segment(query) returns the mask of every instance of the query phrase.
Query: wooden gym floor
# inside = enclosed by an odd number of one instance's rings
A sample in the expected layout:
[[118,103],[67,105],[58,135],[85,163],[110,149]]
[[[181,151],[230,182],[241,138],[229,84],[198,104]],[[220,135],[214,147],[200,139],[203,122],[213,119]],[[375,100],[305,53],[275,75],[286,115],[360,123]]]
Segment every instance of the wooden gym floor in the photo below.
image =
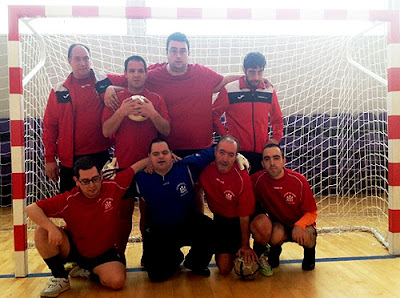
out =
[[[338,234],[319,234],[317,241],[317,261],[315,270],[308,272],[301,270],[302,248],[293,243],[284,243],[281,258],[281,265],[275,270],[272,277],[257,276],[255,280],[247,281],[240,280],[233,272],[226,277],[220,275],[213,259],[210,265],[211,274],[209,278],[200,277],[193,275],[186,269],[182,269],[167,281],[160,283],[154,283],[150,282],[145,271],[140,268],[141,243],[129,243],[127,250],[127,279],[124,289],[117,291],[109,290],[94,282],[82,278],[71,279],[71,290],[62,293],[59,297],[147,297],[279,297],[400,297],[400,257],[389,255],[388,251],[369,233],[356,232]],[[0,233],[0,297],[38,297],[50,276],[49,271],[34,247],[29,249],[29,275],[25,278],[14,278],[14,261],[12,229],[5,229],[3,224]]]

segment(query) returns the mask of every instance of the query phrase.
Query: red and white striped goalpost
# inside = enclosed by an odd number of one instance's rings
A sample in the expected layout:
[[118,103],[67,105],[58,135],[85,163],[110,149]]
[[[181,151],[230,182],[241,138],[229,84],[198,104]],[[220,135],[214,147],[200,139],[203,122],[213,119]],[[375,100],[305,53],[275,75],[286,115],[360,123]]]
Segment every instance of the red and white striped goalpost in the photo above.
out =
[[28,274],[27,245],[27,221],[25,212],[26,200],[24,157],[24,123],[23,76],[20,48],[19,20],[23,18],[62,17],[120,17],[130,19],[222,19],[231,20],[235,19],[256,20],[362,20],[386,22],[389,28],[387,41],[388,61],[388,127],[389,161],[389,234],[388,238],[389,250],[390,254],[400,254],[400,32],[399,11],[382,10],[364,11],[336,10],[308,10],[292,9],[228,8],[213,9],[201,8],[165,8],[133,7],[55,6],[9,6],[8,60],[9,70],[9,98],[11,141],[12,173],[12,188],[14,227],[15,277],[24,277]]

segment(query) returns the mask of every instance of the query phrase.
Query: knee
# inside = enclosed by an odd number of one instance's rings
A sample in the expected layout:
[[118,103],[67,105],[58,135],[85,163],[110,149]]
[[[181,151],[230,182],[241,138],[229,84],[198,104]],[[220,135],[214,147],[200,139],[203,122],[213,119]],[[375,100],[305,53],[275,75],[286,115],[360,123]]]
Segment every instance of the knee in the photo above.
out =
[[287,239],[287,235],[285,230],[282,225],[278,223],[274,223],[273,230],[272,228],[272,233],[270,241],[271,246],[280,245]]
[[124,274],[115,274],[108,276],[105,278],[100,278],[102,284],[105,286],[115,290],[121,289],[124,285],[126,280],[126,275]]
[[216,264],[219,270],[220,274],[225,275],[227,275],[232,271],[233,267],[233,263],[231,260],[230,262],[226,261],[225,262],[217,261]]
[[38,245],[44,244],[48,243],[48,234],[47,230],[44,229],[40,227],[38,227],[35,232],[35,244]]
[[307,226],[306,231],[306,233],[307,237],[305,243],[304,242],[304,247],[308,248],[312,248],[316,246],[316,238],[317,236],[315,230],[312,228],[308,228]]
[[250,224],[250,229],[252,233],[255,238],[255,240],[261,240],[261,238],[269,238],[271,234],[272,228],[272,226],[271,222],[267,216],[263,215],[259,215],[254,218],[254,219]]

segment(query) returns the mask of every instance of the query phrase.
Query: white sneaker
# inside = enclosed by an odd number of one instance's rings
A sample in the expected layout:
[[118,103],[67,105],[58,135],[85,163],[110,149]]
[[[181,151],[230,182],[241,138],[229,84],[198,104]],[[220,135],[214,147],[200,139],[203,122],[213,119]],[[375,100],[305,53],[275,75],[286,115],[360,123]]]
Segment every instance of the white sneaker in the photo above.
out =
[[273,275],[273,271],[270,265],[269,266],[267,255],[266,257],[263,253],[259,258],[258,261],[259,266],[260,264],[260,271],[259,269],[260,274],[264,275],[265,276],[271,276]]
[[56,297],[61,293],[70,289],[70,284],[69,279],[63,278],[56,278],[52,277],[40,294],[42,298],[43,297]]
[[72,278],[77,278],[81,277],[82,278],[89,278],[90,276],[90,271],[79,267],[80,266],[76,265],[69,271],[69,276]]

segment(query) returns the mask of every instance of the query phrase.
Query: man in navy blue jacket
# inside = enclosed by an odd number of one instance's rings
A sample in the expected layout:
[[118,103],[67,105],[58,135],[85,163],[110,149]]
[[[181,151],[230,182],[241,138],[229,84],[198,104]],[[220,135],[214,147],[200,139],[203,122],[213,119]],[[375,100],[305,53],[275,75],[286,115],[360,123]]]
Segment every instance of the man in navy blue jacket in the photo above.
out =
[[[194,184],[203,169],[214,160],[214,148],[203,149],[196,154],[187,157],[178,162],[173,162],[172,153],[167,142],[163,139],[157,138],[152,141],[149,147],[149,154],[150,160],[154,173],[141,172],[137,173],[136,178],[138,191],[141,197],[140,203],[141,215],[141,229],[143,237],[143,242],[145,266],[151,281],[162,281],[167,279],[179,270],[181,262],[185,259],[184,264],[186,268],[191,269],[194,274],[205,276],[209,276],[210,272],[208,268],[213,252],[212,246],[213,242],[213,223],[212,219],[203,214],[201,202],[196,201]],[[192,246],[185,258],[180,248],[184,246]]]

